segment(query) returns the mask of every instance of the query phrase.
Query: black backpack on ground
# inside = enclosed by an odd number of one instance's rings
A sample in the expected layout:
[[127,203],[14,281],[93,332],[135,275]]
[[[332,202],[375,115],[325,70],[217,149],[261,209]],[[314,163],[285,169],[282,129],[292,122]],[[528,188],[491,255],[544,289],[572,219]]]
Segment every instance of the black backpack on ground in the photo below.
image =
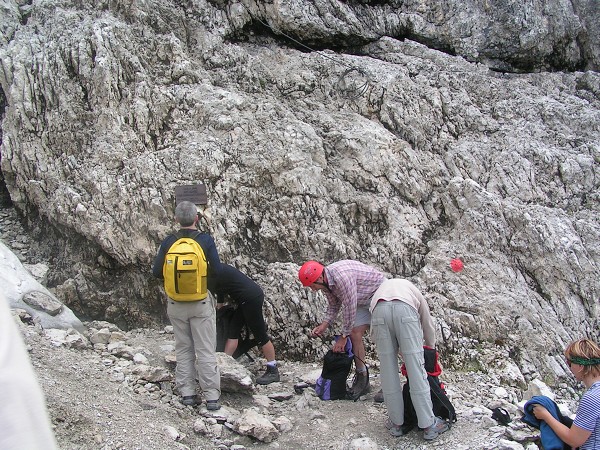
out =
[[[217,342],[216,351],[219,352],[223,352],[233,317],[236,311],[235,307],[231,305],[225,305],[217,310],[216,317]],[[247,352],[257,345],[257,341],[252,337],[247,325],[244,325],[236,350],[232,356],[235,359],[245,354],[247,355],[250,360],[254,360]]]
[[[447,396],[444,385],[439,379],[442,370],[438,362],[438,354],[436,350],[430,347],[424,346],[425,367],[430,388],[434,415],[446,420],[450,425],[457,420],[455,409]],[[410,390],[408,377],[403,387],[404,415],[404,423],[401,429],[406,433],[416,427],[418,422],[417,416],[410,395]],[[404,376],[406,376],[406,370],[404,364],[401,369]]]
[[[320,377],[316,380],[315,391],[321,400],[334,400],[347,399],[347,379],[353,363],[354,356],[352,352],[352,347],[350,339],[348,339],[344,353],[335,353],[330,349],[323,358],[323,368]],[[339,338],[336,335],[336,340]]]

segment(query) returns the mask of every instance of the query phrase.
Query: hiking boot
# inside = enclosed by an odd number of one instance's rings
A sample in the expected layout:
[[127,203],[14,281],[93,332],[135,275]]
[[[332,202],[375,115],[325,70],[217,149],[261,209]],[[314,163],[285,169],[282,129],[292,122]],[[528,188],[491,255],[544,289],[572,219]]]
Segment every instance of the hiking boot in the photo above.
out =
[[401,436],[405,434],[404,427],[401,425],[396,425],[388,418],[385,424],[385,426],[389,431],[389,432],[392,436],[397,437]]
[[268,365],[267,366],[265,373],[261,376],[256,379],[256,383],[262,385],[267,385],[271,383],[280,381],[280,377],[278,369],[276,366]]
[[373,401],[378,403],[382,403],[384,402],[384,398],[382,390],[379,390],[375,395],[373,399]]
[[448,430],[449,426],[446,421],[445,421],[439,417],[435,417],[435,421],[431,426],[424,429],[424,434],[423,436],[425,440],[432,440],[438,437],[442,433]]
[[219,410],[221,407],[219,400],[207,400],[206,405],[207,410],[212,411]]
[[183,405],[190,406],[194,406],[198,404],[198,401],[196,395],[191,395],[193,396],[183,396],[181,400],[180,401]]
[[368,392],[369,392],[370,387],[368,374],[367,370],[363,372],[356,372],[353,381],[352,386],[349,391],[350,396],[353,400],[357,400],[360,396]]

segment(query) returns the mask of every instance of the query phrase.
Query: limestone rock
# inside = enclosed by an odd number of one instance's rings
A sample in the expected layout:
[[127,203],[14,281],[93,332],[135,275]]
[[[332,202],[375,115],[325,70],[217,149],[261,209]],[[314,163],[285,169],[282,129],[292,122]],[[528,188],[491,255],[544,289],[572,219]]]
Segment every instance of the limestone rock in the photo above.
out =
[[257,413],[254,409],[250,408],[243,411],[241,416],[234,421],[234,427],[235,431],[243,435],[249,435],[263,442],[272,442],[279,434],[277,429],[266,416]]
[[0,240],[0,283],[2,287],[4,296],[8,301],[10,307],[24,309],[44,328],[55,328],[67,330],[71,328],[83,333],[85,329],[81,322],[68,307],[64,306],[48,289],[38,282],[23,266],[17,257]]
[[371,439],[367,437],[360,437],[362,438],[353,439],[347,447],[347,450],[379,450],[379,445]]
[[[52,318],[35,313],[54,326],[70,312],[113,322],[125,330],[164,321],[164,293],[148,271],[161,240],[173,230],[174,188],[180,184],[206,183],[211,221],[203,227],[214,235],[222,260],[242,268],[265,290],[265,313],[278,353],[292,359],[317,359],[328,345],[307,335],[323,315],[325,299],[300,287],[295,274],[304,260],[359,259],[393,276],[410,278],[423,290],[438,325],[440,348],[449,365],[476,367],[486,363],[470,350],[502,348],[527,381],[538,375],[559,380],[566,375],[547,354],[559,354],[566,343],[582,335],[599,336],[600,226],[597,219],[600,101],[600,11],[593,0],[516,2],[438,1],[189,2],[62,2],[51,0],[27,4],[10,0],[0,3],[0,107],[1,137],[0,182],[37,242],[29,247],[28,258],[53,257],[46,278],[66,310]],[[464,270],[456,274],[447,265],[454,256],[463,259]],[[14,298],[21,299],[25,282],[18,278]],[[12,249],[27,245],[13,234]],[[512,366],[506,376],[520,378]]]
[[247,368],[237,362],[230,356],[224,353],[220,352],[217,355],[217,363],[219,367],[221,375],[221,388],[223,391],[234,392],[243,392],[250,393],[254,392],[254,385],[252,379],[252,375]]

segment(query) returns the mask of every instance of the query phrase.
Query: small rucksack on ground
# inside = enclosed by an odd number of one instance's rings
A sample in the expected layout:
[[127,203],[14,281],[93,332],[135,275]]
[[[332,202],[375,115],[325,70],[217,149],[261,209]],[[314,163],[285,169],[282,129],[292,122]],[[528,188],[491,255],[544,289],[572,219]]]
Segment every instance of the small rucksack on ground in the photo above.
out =
[[163,268],[164,286],[166,294],[174,301],[196,301],[205,299],[208,295],[207,286],[207,261],[203,250],[195,239],[199,232],[191,237],[182,237],[179,232],[175,235],[177,239],[174,244],[170,247],[166,254]]
[[347,381],[353,362],[354,356],[350,339],[347,339],[347,341],[344,353],[335,353],[330,349],[324,357],[322,373],[316,382],[315,391],[321,400],[332,400],[347,399]]
[[[424,345],[424,351],[425,367],[430,388],[434,415],[446,420],[450,425],[457,421],[455,409],[447,396],[444,384],[439,379],[442,369],[438,362],[438,352],[434,349]],[[417,416],[410,395],[409,378],[403,386],[404,418],[404,423],[401,429],[406,433],[414,428],[418,422]],[[402,375],[407,376],[404,363],[401,368]]]

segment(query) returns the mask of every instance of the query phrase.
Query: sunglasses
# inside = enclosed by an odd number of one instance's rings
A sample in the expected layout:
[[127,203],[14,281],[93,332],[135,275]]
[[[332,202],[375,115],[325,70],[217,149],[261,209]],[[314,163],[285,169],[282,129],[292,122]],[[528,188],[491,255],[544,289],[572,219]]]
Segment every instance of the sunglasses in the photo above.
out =
[[572,366],[572,361],[570,359],[566,358],[565,357],[566,362],[570,369]]

